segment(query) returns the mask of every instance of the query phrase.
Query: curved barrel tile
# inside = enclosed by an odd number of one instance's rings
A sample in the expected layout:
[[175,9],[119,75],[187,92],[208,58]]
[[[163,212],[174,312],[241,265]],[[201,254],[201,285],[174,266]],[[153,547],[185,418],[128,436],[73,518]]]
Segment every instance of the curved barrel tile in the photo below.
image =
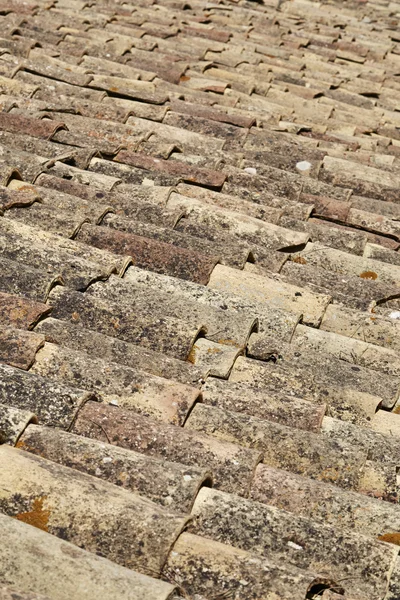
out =
[[190,511],[199,489],[204,484],[210,484],[212,480],[211,474],[204,468],[190,467],[163,459],[149,456],[110,444],[50,428],[37,425],[25,428],[25,421],[23,421],[24,430],[17,443],[17,447],[52,461],[102,479],[145,497],[171,511],[182,513]]
[[[77,546],[16,519],[1,514],[0,518],[3,541],[0,550],[1,556],[0,581],[27,594],[27,600],[31,600],[29,594],[33,594],[32,600],[42,600],[42,595],[53,600],[68,600],[73,597],[77,600],[91,600],[104,594],[119,600],[169,600],[174,590],[174,586],[120,566],[104,558],[77,547]],[[38,554],[42,558],[38,562]]]
[[158,422],[126,410],[100,403],[89,402],[81,410],[71,429],[73,433],[100,440],[156,457],[162,457],[168,460],[208,469],[212,472],[215,487],[246,496],[249,491],[256,467],[262,456],[259,451],[246,448],[195,431]]
[[186,517],[167,512],[148,500],[99,479],[15,448],[4,445],[0,447],[1,469],[0,502],[2,513],[61,538],[89,551],[103,556],[118,564],[158,578],[170,550],[187,521]]

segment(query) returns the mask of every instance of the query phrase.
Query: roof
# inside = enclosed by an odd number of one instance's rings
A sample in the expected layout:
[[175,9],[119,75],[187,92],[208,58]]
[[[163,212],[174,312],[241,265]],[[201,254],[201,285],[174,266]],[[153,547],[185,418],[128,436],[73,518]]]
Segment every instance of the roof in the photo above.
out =
[[398,97],[400,87],[399,4],[385,0],[312,1],[306,0],[139,0],[135,3],[82,0],[0,0],[0,600],[351,600],[400,600],[400,520],[398,475],[400,450],[400,123]]

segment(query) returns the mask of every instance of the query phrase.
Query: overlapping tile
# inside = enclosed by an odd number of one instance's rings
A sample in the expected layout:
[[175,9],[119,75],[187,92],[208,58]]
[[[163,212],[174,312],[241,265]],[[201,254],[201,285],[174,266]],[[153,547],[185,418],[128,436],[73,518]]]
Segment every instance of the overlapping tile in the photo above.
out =
[[[28,524],[36,523],[39,528],[96,554],[100,554],[123,566],[137,569],[149,575],[158,577],[171,547],[187,519],[183,516],[165,512],[154,504],[124,490],[88,475],[75,471],[72,479],[70,469],[30,453],[3,445],[0,451],[3,457],[2,464],[10,466],[2,474],[1,499],[2,513]],[[134,538],[130,533],[132,527],[135,532]],[[114,539],[112,546],[106,540]],[[91,510],[87,510],[89,504],[93,503]],[[131,541],[128,545],[125,536]],[[107,518],[101,515],[102,510]]]
[[[12,425],[19,437],[17,447],[26,451],[89,474],[139,494],[175,512],[189,512],[199,489],[204,484],[211,483],[211,475],[207,470],[183,465],[129,450],[84,437],[37,425],[26,428],[26,424],[29,414],[13,415]],[[10,437],[11,441],[16,441],[15,437]],[[15,427],[21,423],[22,427]]]
[[[386,571],[391,569],[397,553],[395,549],[378,542],[372,543],[370,539],[354,533],[340,532],[340,537],[336,542],[332,541],[337,534],[334,528],[311,521],[276,508],[241,499],[231,495],[204,488],[197,497],[193,510],[195,521],[190,526],[191,531],[240,548],[244,550],[251,551],[274,560],[292,564],[304,569],[316,570],[328,578],[339,581],[347,575],[350,566],[353,580],[347,585],[352,598],[364,598],[370,594],[384,594],[386,587]],[[332,543],[336,545],[336,555],[333,561],[331,552]],[[340,559],[338,554],[342,552],[350,554]]]
[[[34,589],[39,594],[50,594],[50,598],[68,599],[72,594],[78,594],[83,599],[89,600],[94,595],[109,591],[117,598],[131,597],[133,600],[146,597],[167,600],[173,591],[174,586],[121,567],[108,560],[76,547],[76,546],[18,520],[9,518],[2,514],[1,519],[6,551],[2,563],[2,579],[6,584],[18,589],[28,591]],[[40,564],[36,558],[40,550],[41,558]],[[55,576],[55,572],[64,574],[63,577]]]
[[[398,198],[400,123],[397,108],[399,53],[395,3],[367,1],[357,5],[300,0],[262,3],[149,0],[123,5],[60,0],[24,4],[15,0],[0,5],[0,322],[0,440],[4,457],[0,512],[13,516],[18,503],[18,520],[1,515],[3,536],[0,596],[37,597],[85,600],[105,594],[117,598],[266,598],[350,600],[396,600],[399,594],[398,523],[400,240]],[[137,535],[125,542],[127,512],[137,518],[139,507],[157,517],[137,522]],[[166,510],[179,526],[173,536],[163,528]],[[181,531],[194,504],[194,524]],[[91,526],[106,507],[100,528]],[[19,464],[19,476],[7,464]],[[45,525],[51,534],[32,528]],[[97,551],[114,562],[93,556]]]
[[258,451],[242,447],[184,428],[179,428],[158,422],[118,407],[107,406],[102,403],[88,402],[79,414],[72,428],[72,432],[111,443],[152,456],[161,456],[173,462],[184,462],[190,466],[201,467],[212,470],[215,486],[224,490],[244,495],[248,493],[256,466],[260,460],[262,454]]

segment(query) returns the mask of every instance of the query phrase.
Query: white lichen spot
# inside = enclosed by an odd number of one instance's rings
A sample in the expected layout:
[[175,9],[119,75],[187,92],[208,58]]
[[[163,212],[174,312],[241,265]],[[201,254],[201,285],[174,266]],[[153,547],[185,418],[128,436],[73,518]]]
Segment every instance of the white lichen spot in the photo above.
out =
[[184,475],[183,477],[184,481],[188,481],[187,482],[192,480],[192,477],[189,475]]
[[297,550],[303,550],[303,547],[291,541],[288,541],[287,544],[290,548]]
[[297,163],[296,164],[296,169],[302,172],[304,172],[311,169],[312,165],[310,162],[306,161],[301,161]]
[[391,317],[389,318],[396,319],[400,319],[400,311],[395,311],[391,312],[389,316]]
[[252,175],[256,175],[257,173],[257,172],[256,168],[251,167],[248,167],[244,168],[244,171],[249,174]]

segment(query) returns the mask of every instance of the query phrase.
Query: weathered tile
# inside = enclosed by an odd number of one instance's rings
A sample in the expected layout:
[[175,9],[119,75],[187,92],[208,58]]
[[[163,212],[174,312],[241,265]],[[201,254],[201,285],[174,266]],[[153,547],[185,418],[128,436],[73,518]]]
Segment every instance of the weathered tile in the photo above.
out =
[[[190,532],[266,557],[280,563],[293,565],[299,568],[313,570],[338,582],[347,577],[349,565],[354,576],[346,585],[346,592],[354,598],[384,593],[387,583],[387,578],[396,556],[396,549],[362,535],[337,529],[329,525],[317,524],[311,519],[299,517],[282,510],[218,491],[203,488],[198,495],[193,510],[194,520],[189,527]],[[337,548],[333,558],[332,545]],[[342,553],[346,556],[338,558],[338,553]]]
[[[180,202],[186,202],[186,206],[191,207],[188,198],[192,199],[194,205],[198,204],[197,199],[203,204],[222,208],[243,214],[246,214],[255,218],[271,223],[278,224],[283,212],[282,209],[266,206],[256,204],[237,197],[203,188],[193,185],[181,183],[178,187],[179,194],[187,199],[178,198]],[[171,205],[175,198],[174,191],[171,195]]]
[[203,402],[208,405],[222,408],[231,411],[242,413],[301,429],[318,432],[327,407],[323,402],[319,404],[302,400],[288,393],[278,390],[273,391],[258,384],[244,383],[238,383],[231,381],[221,381],[216,378],[208,377],[206,381],[202,386]]
[[15,95],[24,97],[29,98],[33,96],[39,89],[39,85],[20,81],[17,79],[11,79],[0,75],[0,89],[1,93]]
[[247,495],[253,476],[254,469],[261,457],[258,451],[245,448],[229,443],[186,429],[160,423],[129,411],[99,403],[90,402],[80,411],[72,429],[73,433],[101,440],[151,456],[164,458],[174,462],[185,460],[187,465],[207,468],[213,473],[214,487],[243,495]]
[[179,295],[179,287],[176,294],[162,288],[158,288],[148,283],[135,283],[122,279],[111,277],[106,284],[93,284],[87,292],[87,296],[119,304],[126,312],[133,311],[143,315],[164,317],[168,316],[173,317],[187,323],[191,322],[197,325],[199,329],[203,328],[201,335],[214,343],[229,346],[237,351],[237,348],[243,349],[251,332],[257,324],[257,320],[247,315],[230,310],[207,306],[194,299],[190,300]]
[[29,265],[25,265],[6,258],[0,255],[0,263],[1,267],[0,278],[0,291],[7,294],[11,294],[20,295],[32,300],[40,302],[45,302],[49,293],[54,286],[58,284],[62,284],[62,279],[59,273],[48,274],[46,271],[38,269]]
[[208,340],[204,338],[198,338],[193,346],[188,358],[189,362],[208,371],[210,375],[226,379],[237,357],[242,350],[225,344],[219,344]]
[[156,92],[155,86],[147,82],[128,79],[120,77],[100,75],[94,74],[88,86],[95,89],[103,90],[120,96],[142,101],[152,104],[164,104],[168,98],[162,94]]
[[398,178],[394,174],[372,167],[362,165],[361,164],[327,156],[324,159],[320,175],[321,179],[326,182],[343,187],[352,187],[355,193],[362,196],[367,196],[381,200],[397,202],[398,200]]
[[343,274],[302,263],[302,257],[299,262],[287,261],[281,269],[281,274],[287,283],[293,285],[298,285],[305,290],[300,293],[311,292],[322,294],[330,294],[334,302],[355,310],[369,311],[376,305],[397,294],[397,285],[376,281],[368,278],[361,278],[355,275]]
[[21,329],[31,329],[41,317],[48,315],[51,311],[51,307],[46,304],[34,301],[22,296],[0,292],[0,321],[3,326],[9,326]]
[[[13,517],[20,521],[33,525],[91,552],[104,554],[106,558],[126,567],[133,567],[144,574],[158,577],[172,545],[187,521],[185,517],[168,513],[150,501],[96,478],[18,449],[3,445],[0,449],[3,467],[0,495],[3,514]],[[135,521],[135,537],[131,537],[131,528]],[[34,521],[35,511],[43,515]],[[129,545],[126,536],[130,539]]]
[[257,468],[250,496],[255,501],[262,502],[301,516],[311,518],[318,522],[348,529],[352,529],[375,538],[385,532],[398,530],[398,508],[395,504],[349,490],[344,490],[334,485],[314,480],[261,464]]
[[177,463],[153,457],[77,435],[46,427],[35,425],[25,429],[16,446],[26,451],[104,480],[145,497],[170,510],[182,513],[190,511],[200,485],[211,481],[211,474],[205,469],[190,467]]
[[[368,453],[369,460],[382,466],[395,467],[398,461],[398,457],[399,441],[397,437],[392,435],[386,431],[377,431],[373,427],[369,428],[359,427],[350,423],[328,417],[324,417],[322,428],[323,433],[332,439],[337,439],[342,442],[347,442],[353,446]],[[398,415],[389,412],[378,410],[375,415],[385,412],[390,418],[395,419]]]
[[78,385],[84,389],[98,393],[99,397],[108,403],[115,404],[162,421],[178,425],[182,425],[195,402],[200,396],[198,389],[193,387],[147,373],[131,367],[127,367],[106,361],[69,348],[61,348],[57,345],[46,342],[43,347],[37,352],[35,362],[29,372],[41,375],[45,379],[60,381],[68,385]]
[[[353,411],[370,418],[381,402],[386,408],[392,408],[396,402],[400,390],[398,377],[382,374],[378,379],[374,370],[347,362],[328,353],[302,349],[302,345],[294,343],[289,345],[281,344],[275,339],[253,334],[249,342],[249,354],[262,360],[257,361],[239,358],[231,374],[231,379],[238,381],[265,381],[265,385],[278,386],[295,390],[300,394],[302,389],[305,398],[312,400],[313,395],[311,391],[315,385],[314,394],[323,396],[329,403],[332,411],[339,406],[339,414],[346,415],[346,408],[351,416]],[[319,385],[326,390],[317,392]],[[332,391],[336,388],[337,396]]]
[[48,160],[46,157],[40,156],[23,151],[17,150],[9,146],[1,145],[0,150],[0,155],[1,173],[2,177],[0,181],[1,185],[8,185],[10,181],[15,179],[20,180],[22,179],[27,182],[33,182],[39,174],[43,171]]
[[289,427],[254,417],[213,407],[197,404],[194,408],[185,424],[185,429],[193,430],[214,436],[220,440],[261,451],[263,455],[262,462],[269,466],[334,484],[345,489],[358,489],[360,473],[366,459],[366,454],[355,447],[334,441],[311,432]]
[[32,51],[29,55],[29,59],[24,61],[20,67],[20,70],[25,70],[31,73],[77,86],[84,87],[88,85],[91,80],[91,77],[84,74],[84,70],[80,67],[77,67],[72,71],[69,64],[55,58],[51,58],[42,54],[36,57]]
[[0,402],[7,405],[34,413],[42,424],[65,429],[69,428],[79,409],[88,399],[93,399],[94,395],[74,387],[70,387],[46,379],[34,374],[0,363],[1,378],[0,383]]
[[[184,248],[203,255],[211,257],[218,256],[221,263],[238,268],[243,268],[252,250],[252,246],[244,242],[231,238],[226,234],[222,235],[216,240],[209,240],[197,235],[197,231],[189,231],[180,224],[187,219],[182,218],[183,211],[179,209],[165,209],[153,210],[153,205],[140,210],[139,214],[135,215],[139,220],[127,219],[118,215],[109,214],[102,220],[102,225],[121,231],[157,240],[177,247]],[[168,227],[162,227],[148,222],[149,219],[158,225],[165,213],[167,217],[167,225],[169,215],[175,215],[173,226],[180,229],[172,229]]]
[[321,329],[335,333],[395,350],[399,353],[400,349],[398,334],[400,325],[397,319],[393,318],[383,318],[373,313],[367,313],[346,308],[336,305],[330,305],[327,310],[321,323]]
[[[164,571],[166,576],[175,579],[178,575],[185,589],[192,594],[197,591],[203,594],[218,593],[232,593],[234,598],[239,598],[244,593],[249,600],[266,600],[273,594],[283,600],[301,600],[308,589],[312,588],[314,583],[318,582],[318,577],[312,571],[296,569],[292,566],[289,570],[285,565],[274,563],[270,558],[266,559],[254,554],[199,536],[188,533],[184,533],[179,539],[166,564]],[[201,575],[206,568],[207,577]]]
[[215,188],[221,188],[226,178],[225,174],[220,172],[185,165],[179,162],[160,159],[149,156],[139,153],[135,153],[121,149],[116,156],[115,160],[132,166],[151,171],[159,171],[166,174],[177,177],[182,180],[189,183],[194,183]]
[[208,108],[203,106],[188,102],[184,102],[179,100],[173,100],[170,104],[172,110],[178,113],[191,115],[201,117],[212,120],[238,126],[238,127],[249,128],[255,124],[255,118],[251,116],[246,117],[228,113],[229,112],[220,112],[212,108]]
[[[300,312],[291,312],[262,301],[257,302],[237,294],[224,292],[223,290],[214,289],[181,279],[161,275],[142,270],[132,266],[126,273],[124,279],[142,286],[155,288],[159,287],[164,291],[172,294],[176,293],[181,296],[182,301],[195,301],[206,306],[237,314],[236,326],[243,327],[243,321],[242,314],[245,313],[247,318],[252,320],[253,324],[258,322],[258,332],[275,332],[274,335],[279,335],[281,340],[290,341],[294,330],[300,318]],[[247,339],[248,330],[244,336]],[[221,338],[215,337],[217,342]]]
[[5,404],[0,404],[0,444],[5,444],[15,445],[24,431],[30,423],[37,423],[37,419],[33,413],[29,411],[11,407]]
[[58,95],[56,94],[88,99],[86,100],[101,101],[106,94],[102,91],[93,89],[86,87],[85,88],[58,81],[23,71],[19,71],[13,80],[12,86],[7,85],[8,93],[13,90],[16,86],[24,91],[27,97],[34,96],[38,99],[46,101],[49,95]]
[[189,323],[173,317],[160,315],[144,315],[132,310],[127,314],[125,309],[119,307],[119,303],[102,301],[84,294],[67,290],[58,286],[51,294],[48,301],[53,308],[52,314],[55,318],[68,320],[74,323],[112,337],[147,348],[154,351],[164,353],[175,358],[186,360],[193,344],[203,326],[199,327],[193,319]]
[[3,256],[16,261],[39,268],[51,275],[61,276],[66,285],[75,289],[82,290],[86,289],[91,282],[108,278],[112,272],[116,272],[116,268],[110,260],[107,265],[104,260],[99,263],[78,255],[79,249],[76,242],[71,242],[71,247],[75,247],[75,254],[70,253],[66,250],[56,247],[61,245],[55,234],[47,233],[13,219],[2,218],[0,222],[0,244],[3,249]]
[[35,202],[40,200],[40,196],[34,189],[30,189],[27,185],[26,189],[16,190],[1,186],[0,189],[0,211],[4,211],[10,209],[14,207],[22,207],[29,206]]
[[[398,192],[400,141],[397,106],[399,58],[396,4],[320,5],[312,1],[210,4],[197,0],[146,0],[120,5],[69,0],[23,4],[18,0],[6,0],[0,7],[0,122],[0,210],[0,317],[3,327],[0,399],[15,416],[12,444],[36,413],[44,426],[28,425],[33,461],[52,460],[53,494],[68,467],[67,487],[92,475],[96,486],[131,495],[142,494],[162,506],[188,513],[201,487],[197,505],[206,517],[192,531],[172,540],[167,567],[156,574],[182,585],[182,589],[134,574],[78,549],[52,535],[50,556],[41,532],[8,517],[0,580],[23,596],[30,592],[60,600],[90,600],[99,596],[166,599],[181,596],[282,597],[364,600],[398,599],[398,567],[394,558],[398,536],[397,435],[400,336]],[[117,538],[101,538],[88,528],[85,539],[95,539],[93,550],[111,554]],[[68,534],[91,518],[82,510]],[[213,480],[228,496],[208,489]],[[76,416],[76,435],[59,430],[70,428]],[[113,523],[127,518],[111,511]],[[231,493],[253,498],[240,503]],[[128,556],[125,544],[115,561]],[[38,546],[44,561],[35,560]]]
[[23,330],[15,329],[11,327],[3,327],[0,336],[0,361],[11,366],[26,370],[29,370],[35,360],[37,351],[44,345],[44,336]]
[[35,331],[45,336],[46,341],[68,348],[74,351],[83,351],[94,358],[98,358],[98,347],[102,348],[102,359],[106,361],[132,368],[196,387],[200,387],[202,380],[206,377],[207,371],[193,366],[189,363],[172,358],[164,354],[155,352],[140,346],[135,345],[116,338],[102,334],[90,329],[86,329],[77,324],[62,320],[50,318],[46,318],[36,325]]
[[290,312],[303,313],[303,323],[318,325],[330,300],[329,295],[316,294],[303,289],[299,290],[299,286],[291,285],[278,278],[274,279],[265,277],[255,274],[240,272],[217,264],[211,275],[208,286],[212,289],[241,297],[246,300],[263,304]]
[[375,259],[370,259],[364,256],[349,255],[349,253],[328,247],[321,243],[317,242],[311,243],[309,242],[304,249],[295,254],[291,255],[291,260],[300,264],[311,265],[335,273],[355,276],[364,279],[380,282],[389,286],[400,286],[400,269],[395,265],[390,265]]
[[284,250],[306,244],[308,240],[308,234],[289,230],[273,223],[269,223],[256,218],[223,208],[205,205],[200,202],[189,201],[183,196],[173,193],[169,199],[167,205],[175,208],[189,209],[184,217],[177,225],[177,229],[183,228],[189,232],[190,227],[194,234],[196,229],[200,232],[204,231],[204,237],[213,238],[218,238],[218,233],[222,230],[248,244],[251,248],[253,244],[260,249],[269,250]]
[[326,331],[320,329],[316,330],[299,324],[292,339],[292,344],[307,348],[313,351],[328,353],[341,360],[386,373],[390,375],[398,376],[400,372],[400,357],[396,351],[372,344],[359,339],[356,339],[335,333]]
[[400,266],[400,254],[394,249],[387,248],[381,245],[374,243],[369,243],[369,242],[365,245],[364,252],[365,257],[374,259],[391,264],[395,265]]
[[196,132],[205,135],[209,135],[217,138],[221,138],[230,142],[235,141],[240,145],[242,145],[246,139],[247,133],[245,129],[236,127],[236,126],[210,119],[204,116],[191,115],[183,114],[170,110],[166,115],[163,122],[171,126]]
[[126,233],[105,227],[97,227],[84,224],[79,231],[76,239],[99,248],[105,249],[115,253],[130,256],[134,264],[139,267],[200,283],[206,284],[215,265],[218,261],[218,258],[207,257],[178,247],[148,238]]

